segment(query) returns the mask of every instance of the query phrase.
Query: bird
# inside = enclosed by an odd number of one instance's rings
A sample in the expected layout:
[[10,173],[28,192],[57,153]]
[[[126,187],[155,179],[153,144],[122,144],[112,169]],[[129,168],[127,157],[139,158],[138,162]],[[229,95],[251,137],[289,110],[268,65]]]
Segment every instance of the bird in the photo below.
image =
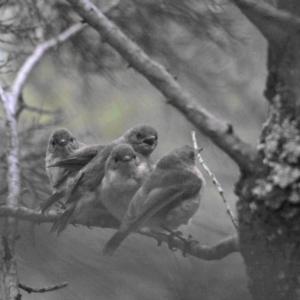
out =
[[103,248],[103,253],[107,255],[112,255],[117,249],[124,239],[131,233],[144,229],[156,232],[168,232],[176,230],[180,226],[188,223],[199,207],[202,193],[205,181],[200,171],[195,164],[195,150],[189,146],[184,146],[171,151],[160,159],[152,172],[145,181],[143,185],[139,188],[133,197],[123,218],[119,229],[110,239]]
[[105,165],[105,174],[101,186],[101,201],[110,214],[120,221],[122,221],[124,215],[129,205],[131,199],[135,193],[146,179],[151,171],[138,157],[131,145],[127,144],[122,144],[115,147],[108,158]]
[[[57,232],[58,236],[62,232],[71,221],[76,221],[80,220],[81,223],[89,224],[88,212],[101,205],[101,199],[100,195],[101,191],[101,184],[105,174],[105,165],[109,156],[115,147],[121,144],[128,144],[132,146],[137,155],[137,156],[147,171],[151,172],[153,165],[150,155],[156,147],[158,135],[156,130],[152,126],[141,124],[142,125],[137,125],[127,131],[118,139],[105,146],[103,150],[100,152],[81,169],[78,172],[72,183],[71,182],[62,196],[65,200],[66,205],[66,209],[60,218],[55,221],[50,231],[51,232]],[[76,153],[72,159],[76,161],[83,155],[78,157]],[[52,166],[60,166],[59,162]]]
[[60,198],[69,182],[76,176],[76,172],[56,167],[54,168],[49,168],[49,166],[55,164],[55,163],[68,157],[77,150],[87,145],[78,141],[77,141],[73,134],[67,129],[63,128],[59,128],[54,131],[51,135],[49,139],[46,154],[45,160],[46,170],[50,183],[53,192],[50,198],[44,203],[39,206],[39,209],[43,212],[56,202],[56,198]]
[[[99,144],[94,144],[88,145],[78,141],[68,129],[61,128],[54,131],[51,135],[48,144],[45,161],[46,163],[46,170],[53,192],[51,196],[37,208],[43,213],[55,203],[59,201],[65,194],[65,190],[67,186],[81,168],[83,167],[100,152],[105,148],[105,145]],[[61,166],[56,166],[56,163],[67,160],[71,157],[71,159],[76,156],[78,157],[76,164],[68,162],[66,168],[62,168]]]
[[63,128],[59,128],[54,131],[51,135],[49,139],[45,160],[47,174],[51,185],[54,190],[59,185],[61,180],[61,176],[64,172],[64,170],[57,168],[47,168],[50,165],[52,165],[59,161],[64,159],[68,157],[69,155],[85,145],[81,142],[77,141],[73,134],[67,129]]

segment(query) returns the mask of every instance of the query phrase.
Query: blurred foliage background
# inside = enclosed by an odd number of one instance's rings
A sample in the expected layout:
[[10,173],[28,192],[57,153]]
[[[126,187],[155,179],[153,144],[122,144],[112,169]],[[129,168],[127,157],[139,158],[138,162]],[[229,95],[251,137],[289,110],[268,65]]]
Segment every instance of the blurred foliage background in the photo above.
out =
[[[87,28],[64,44],[45,56],[31,75],[22,96],[28,105],[56,112],[52,114],[40,114],[25,110],[20,117],[20,137],[22,180],[22,204],[33,208],[51,193],[44,167],[44,158],[49,135],[57,127],[67,127],[84,143],[106,143],[118,137],[131,127],[140,123],[148,123],[155,127],[159,134],[159,142],[153,158],[158,159],[168,150],[186,144],[192,144],[190,131],[195,129],[178,111],[166,104],[163,96],[135,71],[109,46],[105,44],[93,29]],[[112,7],[107,14],[121,29],[153,58],[165,66],[201,105],[223,120],[228,121],[245,141],[255,144],[267,113],[267,105],[262,95],[266,76],[266,43],[256,30],[235,7],[225,0],[186,0],[130,0],[114,1],[93,1],[100,8]],[[22,283],[34,287],[47,286],[63,281],[69,281],[68,287],[62,290],[41,295],[23,294],[23,299],[142,299],[219,300],[250,299],[242,258],[236,253],[220,261],[207,262],[191,257],[184,258],[180,253],[169,251],[165,246],[157,247],[154,240],[136,235],[130,236],[113,258],[102,258],[101,249],[114,230],[71,226],[59,237],[49,236],[49,225],[34,225],[28,222],[20,222],[20,239],[17,244],[20,279]],[[1,80],[10,85],[21,65],[32,52],[36,45],[58,34],[79,19],[67,2],[54,0],[48,1],[38,0],[14,1],[1,1],[0,16]],[[191,225],[182,232],[190,234],[201,243],[210,245],[235,232],[216,189],[205,172],[207,186],[201,206]],[[219,179],[232,206],[235,205],[234,185],[238,177],[238,170],[235,164],[203,135],[197,131],[198,144],[204,148],[203,157],[206,163]],[[5,161],[6,133],[3,111],[1,117],[1,178],[5,178],[6,165]],[[6,196],[5,180],[1,180],[1,204]]]

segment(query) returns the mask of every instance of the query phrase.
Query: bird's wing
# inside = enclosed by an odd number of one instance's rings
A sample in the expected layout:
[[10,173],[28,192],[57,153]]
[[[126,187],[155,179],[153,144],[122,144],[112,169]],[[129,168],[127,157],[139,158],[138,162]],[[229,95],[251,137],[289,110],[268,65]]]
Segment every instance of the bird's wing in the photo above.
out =
[[95,191],[100,185],[105,174],[105,163],[111,151],[111,147],[107,146],[100,152],[84,167],[78,172],[74,180],[68,187],[66,204],[76,202],[80,199],[81,196],[84,196],[85,191]]
[[70,221],[73,215],[75,210],[75,206],[73,205],[72,205],[54,222],[50,230],[50,234],[56,231],[58,236],[65,228],[66,228]]
[[[73,172],[72,170],[63,170],[63,172],[56,173],[59,175],[55,177],[58,178],[54,183],[53,181],[52,187],[56,189],[59,189],[60,187],[65,188],[67,183],[68,178],[70,178],[72,176]],[[62,170],[61,168],[60,170]]]
[[44,203],[39,206],[39,208],[42,212],[43,213],[50,207],[55,203],[60,200],[65,196],[65,190],[63,190],[59,192],[54,192]]
[[[199,178],[193,174],[183,170],[176,173],[173,169],[172,172],[168,172],[168,174],[164,174],[159,182],[159,187],[153,187],[144,200],[142,197],[143,193],[142,191],[143,187],[139,190],[132,200],[132,203],[128,209],[127,213],[125,215],[120,228],[107,243],[103,249],[103,253],[108,254],[113,254],[125,238],[132,232],[134,232],[140,229],[146,224],[148,220],[158,212],[170,205],[175,204],[183,200],[194,196],[200,191],[202,184]],[[180,181],[176,180],[180,179]]]
[[59,167],[74,170],[79,170],[83,168],[86,165],[103,150],[107,146],[101,145],[87,145],[77,150],[73,153],[66,159],[59,161],[54,164],[47,166],[48,168],[53,167]]

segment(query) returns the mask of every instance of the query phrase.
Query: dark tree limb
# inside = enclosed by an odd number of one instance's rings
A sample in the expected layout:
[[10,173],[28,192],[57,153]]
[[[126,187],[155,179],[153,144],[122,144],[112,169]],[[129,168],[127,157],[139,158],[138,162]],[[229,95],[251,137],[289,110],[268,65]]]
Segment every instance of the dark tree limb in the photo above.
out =
[[29,287],[24,284],[20,283],[19,285],[20,289],[22,289],[29,293],[43,293],[53,291],[66,287],[68,284],[68,282],[64,282],[59,284],[58,284],[47,287],[37,288],[33,288]]
[[242,12],[258,29],[269,42],[273,44],[280,45],[286,41],[291,35],[291,33],[294,33],[300,30],[300,19],[297,17],[290,14],[289,12],[278,9],[264,1],[250,0],[231,0]]
[[234,132],[231,125],[218,119],[203,108],[190,96],[166,70],[164,67],[148,57],[144,51],[132,41],[98,9],[89,0],[67,0],[74,8],[79,15],[91,26],[99,32],[104,42],[106,42],[116,49],[123,58],[127,60],[132,67],[143,75],[167,98],[167,102],[179,110],[192,123],[235,161],[243,172],[251,172],[261,165],[261,160],[255,148],[242,141]]
[[[239,248],[237,236],[231,236],[221,241],[217,244],[213,246],[202,245],[196,241],[189,242],[189,239],[184,237],[180,238],[176,237],[172,237],[172,246],[173,246],[179,249],[184,253],[205,260],[218,260],[223,258],[234,252],[239,252]],[[0,206],[0,217],[10,216],[29,221],[39,223],[52,223],[62,215],[63,211],[55,211],[51,210],[47,213],[43,214],[39,211],[37,211],[24,207]],[[93,218],[93,222],[89,224],[89,227],[96,227],[117,229],[119,226],[119,222],[112,217],[106,210],[100,211],[99,209],[97,218]],[[156,239],[159,243],[163,242],[168,243],[170,239],[170,234],[149,232],[139,232],[143,235]],[[79,222],[74,222],[73,224],[87,225]]]

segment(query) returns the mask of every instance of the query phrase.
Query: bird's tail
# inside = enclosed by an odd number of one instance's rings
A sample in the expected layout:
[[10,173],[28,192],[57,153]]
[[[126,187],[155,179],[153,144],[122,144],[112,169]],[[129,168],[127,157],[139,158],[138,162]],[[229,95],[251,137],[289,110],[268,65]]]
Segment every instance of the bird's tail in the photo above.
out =
[[58,236],[63,230],[65,230],[70,221],[74,214],[74,208],[68,208],[60,217],[60,218],[55,221],[50,230],[50,234],[51,234],[56,231]]
[[103,254],[108,255],[113,255],[114,253],[123,241],[128,235],[128,233],[126,232],[121,232],[119,231],[115,233],[106,244],[103,249]]
[[42,213],[45,213],[46,210],[52,206],[52,205],[60,200],[65,196],[65,190],[61,190],[63,191],[53,193],[44,203],[40,205],[38,209],[40,209]]

